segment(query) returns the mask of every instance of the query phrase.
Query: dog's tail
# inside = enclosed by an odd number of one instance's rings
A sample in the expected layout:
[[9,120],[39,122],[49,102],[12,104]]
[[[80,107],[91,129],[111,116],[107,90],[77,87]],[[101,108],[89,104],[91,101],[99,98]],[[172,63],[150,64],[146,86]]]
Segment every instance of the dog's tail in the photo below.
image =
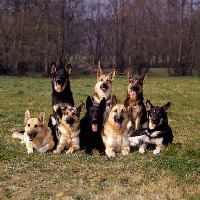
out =
[[21,142],[24,142],[24,131],[17,131],[19,132],[15,132],[12,134],[12,138],[22,139],[21,140]]

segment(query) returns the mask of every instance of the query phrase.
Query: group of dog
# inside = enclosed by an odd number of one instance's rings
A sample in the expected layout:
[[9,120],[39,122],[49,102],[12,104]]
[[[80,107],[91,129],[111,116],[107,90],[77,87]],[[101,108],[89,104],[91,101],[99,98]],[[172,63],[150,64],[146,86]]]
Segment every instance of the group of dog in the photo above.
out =
[[[94,88],[94,93],[92,97],[88,96],[86,102],[75,107],[73,96],[70,85],[69,76],[72,68],[70,64],[64,69],[59,69],[53,62],[51,66],[52,80],[52,100],[53,114],[50,115],[48,126],[44,125],[45,113],[41,112],[37,118],[32,118],[28,109],[25,112],[25,130],[13,133],[12,137],[21,139],[21,143],[25,143],[28,154],[33,153],[34,148],[40,152],[44,152],[51,150],[55,153],[60,153],[67,148],[66,154],[71,154],[78,150],[83,150],[88,154],[92,154],[94,149],[98,151],[100,155],[106,154],[107,156],[112,158],[116,157],[116,152],[120,152],[125,156],[130,153],[130,146],[139,145],[139,153],[144,154],[147,148],[153,145],[155,148],[153,152],[155,154],[160,153],[161,149],[173,141],[173,134],[168,122],[167,112],[170,107],[170,102],[163,106],[154,106],[148,99],[145,106],[143,102],[143,85],[148,73],[144,73],[139,77],[134,77],[130,71],[128,74],[128,81],[127,96],[123,104],[118,103],[117,98],[112,92],[112,82],[116,74],[114,69],[109,73],[103,73],[102,69],[98,66],[97,73],[97,82]],[[86,106],[85,114],[81,119],[80,116]]]

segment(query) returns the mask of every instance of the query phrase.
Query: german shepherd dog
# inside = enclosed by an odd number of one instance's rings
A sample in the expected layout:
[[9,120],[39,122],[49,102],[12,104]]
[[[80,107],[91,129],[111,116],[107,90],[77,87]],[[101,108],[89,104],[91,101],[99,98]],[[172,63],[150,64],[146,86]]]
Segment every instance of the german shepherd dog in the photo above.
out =
[[67,154],[71,154],[75,152],[73,151],[80,150],[80,142],[79,138],[80,128],[80,116],[84,109],[85,105],[84,103],[80,104],[76,109],[76,107],[72,107],[67,104],[62,104],[61,102],[60,107],[62,111],[62,118],[61,123],[56,126],[56,133],[58,141],[57,147],[56,150],[53,151],[53,153],[60,153],[66,148],[69,150],[65,153]]
[[152,152],[155,154],[159,154],[162,148],[162,147],[166,147],[170,142],[171,144],[173,140],[173,136],[171,128],[168,124],[168,120],[167,113],[170,107],[170,102],[169,102],[164,106],[161,107],[157,106],[153,106],[149,100],[147,100],[146,103],[146,107],[148,118],[148,128],[139,130],[132,134],[130,138],[129,139],[132,144],[139,144],[139,153],[144,154],[148,146],[152,146],[152,145],[156,147],[154,151]]
[[132,76],[134,75],[130,72],[128,74],[128,80],[129,82],[127,90],[127,97],[125,101],[124,100],[124,104],[128,111],[131,124],[129,124],[129,132],[138,130],[140,128],[146,128],[147,126],[147,115],[145,106],[143,102],[143,84],[146,78],[147,74],[148,73],[143,73],[143,75],[138,78]]
[[101,133],[103,121],[103,114],[106,108],[106,101],[104,97],[102,100],[101,100],[99,105],[93,105],[92,100],[90,97],[91,96],[88,96],[86,102],[86,112],[84,116],[81,120],[80,124],[80,128],[81,130],[79,135],[80,137],[80,142],[81,150],[85,150],[85,153],[90,155],[93,153],[92,150],[97,149],[100,154],[104,154],[105,152],[105,148],[102,140]]
[[59,108],[59,103],[66,103],[71,106],[73,107],[74,106],[74,102],[73,95],[71,91],[70,85],[69,76],[70,73],[72,68],[71,64],[67,64],[69,65],[64,69],[60,69],[56,67],[55,63],[52,63],[51,65],[52,83],[51,81],[52,87],[52,104],[54,116],[56,112],[57,115],[54,117],[58,117],[59,120],[61,120],[62,114],[61,110],[57,108]]
[[127,156],[130,152],[130,146],[128,138],[128,134],[127,125],[129,120],[128,116],[128,112],[124,105],[123,104],[119,104],[117,103],[117,99],[115,95],[112,95],[111,104],[111,109],[107,122],[106,122],[102,131],[102,136],[104,144],[106,149],[105,150],[107,156],[112,158],[116,157],[115,152],[121,152],[123,156]]
[[115,70],[113,70],[108,74],[104,74],[101,68],[99,67],[98,66],[97,73],[97,82],[94,88],[94,94],[92,98],[92,101],[93,105],[98,106],[103,98],[105,98],[106,102],[106,110],[104,114],[104,122],[105,122],[108,116],[110,109],[111,96],[112,88],[112,81],[114,80],[115,74]]
[[28,154],[34,153],[33,152],[34,148],[40,152],[46,152],[49,150],[53,149],[55,144],[53,139],[53,135],[52,134],[51,129],[44,124],[45,114],[44,112],[41,112],[37,118],[35,118],[31,117],[30,112],[28,109],[25,112],[25,116],[24,120],[25,124],[25,132],[17,132],[13,133],[12,137],[15,138],[21,139],[23,144],[24,142],[26,145],[27,150]]

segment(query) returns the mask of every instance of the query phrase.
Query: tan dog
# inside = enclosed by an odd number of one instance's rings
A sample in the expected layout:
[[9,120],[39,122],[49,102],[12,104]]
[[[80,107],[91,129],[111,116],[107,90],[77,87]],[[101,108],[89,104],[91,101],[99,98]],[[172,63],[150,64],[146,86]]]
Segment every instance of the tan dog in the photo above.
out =
[[97,70],[97,82],[94,88],[94,94],[92,100],[92,102],[94,106],[98,106],[103,98],[105,98],[106,102],[106,109],[104,113],[104,123],[108,117],[108,115],[110,111],[111,94],[112,90],[112,81],[114,80],[115,74],[115,70],[113,70],[108,74],[104,74],[100,67],[100,65]]
[[24,142],[26,145],[27,150],[28,154],[34,153],[33,152],[34,148],[40,152],[46,152],[49,150],[53,149],[55,144],[53,139],[53,135],[52,134],[51,129],[44,124],[45,114],[44,112],[41,112],[38,117],[39,118],[32,118],[30,114],[30,110],[29,112],[28,108],[25,112],[25,116],[24,121],[26,125],[25,126],[25,132],[17,132],[13,133],[12,137],[15,138],[21,139],[23,144]]
[[86,104],[82,103],[77,108],[69,106],[70,105],[64,104],[60,106],[60,107],[62,111],[62,119],[60,124],[58,124],[57,131],[58,144],[56,150],[53,151],[53,153],[60,153],[66,148],[69,150],[65,153],[67,154],[71,154],[75,152],[73,151],[80,150],[80,141],[79,137],[80,129],[80,116],[84,109],[85,105]]
[[129,129],[130,132],[138,130],[140,128],[146,128],[147,126],[147,115],[145,106],[143,102],[143,84],[146,78],[147,74],[148,73],[145,73],[141,76],[138,78],[134,77],[132,73],[130,71],[128,74],[128,79],[129,83],[127,89],[127,97],[124,103],[124,104],[128,110],[130,120]]
[[128,155],[130,152],[130,146],[128,138],[128,134],[127,125],[129,120],[128,117],[128,112],[124,105],[122,104],[117,104],[117,99],[115,95],[112,95],[111,104],[111,110],[107,121],[104,126],[104,128],[102,131],[102,136],[105,147],[105,151],[108,157],[115,157],[115,152],[119,152],[121,151],[124,156]]

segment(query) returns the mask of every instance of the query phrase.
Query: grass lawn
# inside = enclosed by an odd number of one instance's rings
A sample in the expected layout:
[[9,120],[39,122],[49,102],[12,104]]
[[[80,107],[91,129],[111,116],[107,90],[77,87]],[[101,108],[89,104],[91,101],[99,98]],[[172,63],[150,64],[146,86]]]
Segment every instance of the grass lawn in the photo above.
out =
[[[167,149],[163,150],[160,155],[153,155],[152,149],[148,151],[143,155],[139,155],[137,147],[131,148],[131,152],[127,157],[123,157],[119,152],[116,159],[110,159],[105,156],[99,156],[96,151],[91,157],[80,151],[67,156],[64,152],[59,155],[55,155],[51,152],[44,154],[35,151],[33,155],[27,155],[25,144],[20,144],[19,140],[11,138],[13,132],[24,128],[23,120],[26,108],[29,108],[33,116],[37,116],[41,111],[45,111],[47,124],[48,118],[52,111],[51,104],[51,78],[29,77],[20,77],[22,78],[0,76],[0,159],[0,199],[68,199],[84,200],[88,199],[115,200],[121,199],[140,200],[164,199],[196,200],[200,200],[200,86],[200,79],[196,77],[178,77],[156,76],[147,76],[144,86],[144,101],[150,99],[153,105],[165,105],[169,100],[171,103],[171,107],[168,113],[169,123],[172,128],[174,135],[174,139],[173,144],[169,145]],[[85,101],[88,95],[92,96],[96,79],[94,75],[80,77],[71,76],[71,86],[76,106]],[[121,103],[125,100],[126,96],[127,82],[126,76],[116,76],[113,82],[113,93],[115,93]]]

